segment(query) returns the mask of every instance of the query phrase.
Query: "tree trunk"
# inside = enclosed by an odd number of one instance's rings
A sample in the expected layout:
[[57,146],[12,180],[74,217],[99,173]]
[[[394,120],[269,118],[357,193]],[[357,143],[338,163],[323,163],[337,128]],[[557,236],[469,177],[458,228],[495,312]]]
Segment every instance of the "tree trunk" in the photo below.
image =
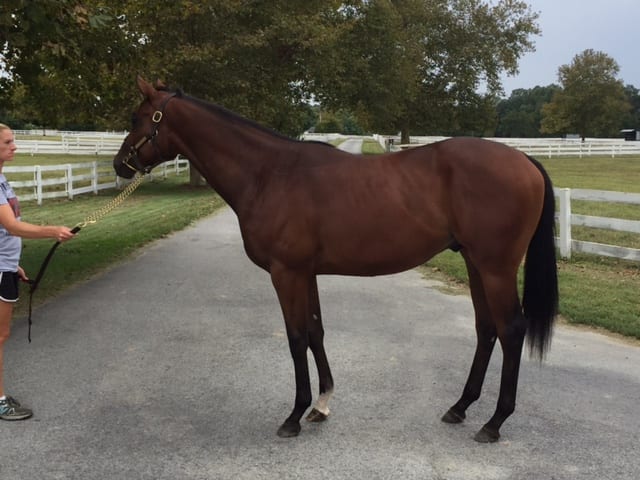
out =
[[401,138],[400,143],[403,144],[409,144],[410,142],[410,136],[408,127],[403,127],[401,130]]

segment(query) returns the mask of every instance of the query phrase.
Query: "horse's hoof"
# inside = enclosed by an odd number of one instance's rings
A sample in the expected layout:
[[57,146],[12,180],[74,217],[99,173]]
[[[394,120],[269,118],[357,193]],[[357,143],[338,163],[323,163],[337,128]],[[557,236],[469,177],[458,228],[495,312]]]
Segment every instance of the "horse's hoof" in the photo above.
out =
[[306,420],[313,423],[319,423],[324,421],[328,418],[328,414],[325,414],[321,412],[315,408],[313,408],[311,412],[307,415]]
[[453,409],[449,409],[448,411],[441,419],[443,422],[451,424],[455,424],[462,423],[466,417],[465,413],[464,412],[460,413],[453,411]]
[[287,438],[296,437],[300,433],[301,429],[299,422],[286,422],[277,430],[277,435],[282,438]]
[[484,427],[474,436],[474,440],[480,443],[492,443],[497,442],[501,435],[496,431],[492,431]]

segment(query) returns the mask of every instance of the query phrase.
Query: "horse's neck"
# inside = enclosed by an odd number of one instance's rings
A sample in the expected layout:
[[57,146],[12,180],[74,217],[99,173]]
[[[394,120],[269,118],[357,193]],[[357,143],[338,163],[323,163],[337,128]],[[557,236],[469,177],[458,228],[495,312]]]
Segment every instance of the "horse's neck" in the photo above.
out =
[[181,152],[186,156],[221,197],[237,212],[242,209],[258,186],[264,179],[264,175],[269,171],[279,168],[278,162],[284,163],[282,152],[291,141],[268,133],[252,126],[227,122],[213,114],[208,114],[196,128],[184,128],[180,138],[182,143]]

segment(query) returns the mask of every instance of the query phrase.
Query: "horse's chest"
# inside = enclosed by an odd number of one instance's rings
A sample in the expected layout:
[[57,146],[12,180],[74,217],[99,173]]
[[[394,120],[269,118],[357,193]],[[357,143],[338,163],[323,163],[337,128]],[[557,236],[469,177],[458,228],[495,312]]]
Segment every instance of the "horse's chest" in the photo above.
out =
[[245,250],[249,258],[257,265],[266,270],[275,262],[294,267],[306,265],[313,261],[315,241],[309,230],[292,223],[277,225],[270,222],[260,227],[254,228],[249,227],[241,228]]

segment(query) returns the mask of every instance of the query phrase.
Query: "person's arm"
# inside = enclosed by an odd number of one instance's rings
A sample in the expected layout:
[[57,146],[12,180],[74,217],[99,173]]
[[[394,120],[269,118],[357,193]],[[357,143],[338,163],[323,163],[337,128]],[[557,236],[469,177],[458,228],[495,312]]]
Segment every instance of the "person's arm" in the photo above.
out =
[[11,235],[16,236],[35,239],[40,238],[51,238],[61,242],[71,239],[74,235],[69,228],[62,226],[40,226],[17,220],[11,207],[8,203],[0,206],[0,223]]

